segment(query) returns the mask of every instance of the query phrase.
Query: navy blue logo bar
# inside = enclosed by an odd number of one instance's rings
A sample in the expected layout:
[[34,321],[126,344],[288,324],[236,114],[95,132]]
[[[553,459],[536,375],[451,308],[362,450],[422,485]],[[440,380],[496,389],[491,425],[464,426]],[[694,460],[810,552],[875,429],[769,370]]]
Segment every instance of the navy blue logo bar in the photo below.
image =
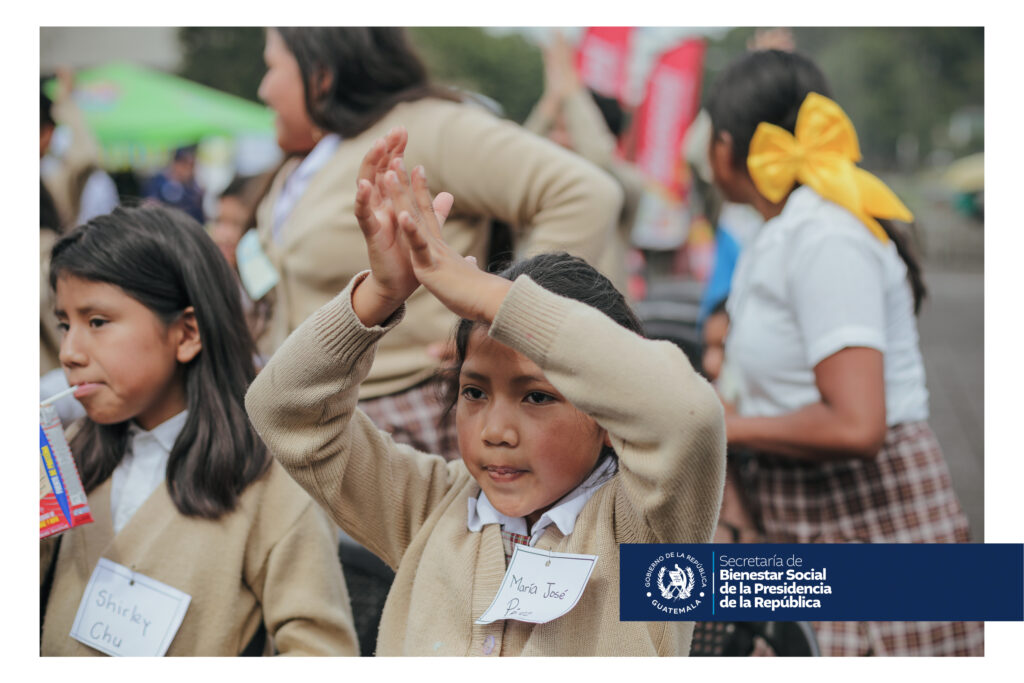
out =
[[1024,621],[1024,544],[624,544],[620,546],[620,619],[624,621],[692,620],[711,621]]

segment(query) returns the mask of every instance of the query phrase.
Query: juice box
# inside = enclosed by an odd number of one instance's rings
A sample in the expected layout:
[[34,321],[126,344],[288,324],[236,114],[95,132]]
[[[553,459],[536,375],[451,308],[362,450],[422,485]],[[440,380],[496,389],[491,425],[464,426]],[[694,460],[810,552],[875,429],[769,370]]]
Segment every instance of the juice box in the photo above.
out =
[[56,410],[52,405],[40,406],[40,450],[41,454],[40,485],[40,539],[93,521],[85,492],[73,457]]

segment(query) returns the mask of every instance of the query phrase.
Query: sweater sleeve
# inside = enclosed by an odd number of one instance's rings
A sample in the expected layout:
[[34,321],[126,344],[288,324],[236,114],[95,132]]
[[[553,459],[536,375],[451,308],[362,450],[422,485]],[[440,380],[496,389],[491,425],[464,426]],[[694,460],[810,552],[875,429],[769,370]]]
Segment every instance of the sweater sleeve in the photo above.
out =
[[[591,163],[551,142],[474,106],[450,104],[437,122],[433,137],[425,146],[427,154],[423,161],[433,190],[451,192],[455,198],[455,212],[493,217],[515,226],[524,238],[520,250],[527,256],[550,251],[564,251],[582,257],[590,263],[597,263],[613,234],[622,203],[622,190],[612,177]],[[410,129],[410,140],[418,132]],[[427,131],[420,131],[421,137],[427,137]]]
[[359,651],[349,597],[338,559],[336,537],[322,510],[307,498],[308,504],[284,536],[275,543],[266,559],[262,584],[256,588],[268,633],[273,637],[276,651],[282,655],[333,656],[356,656]]
[[460,462],[446,463],[442,457],[423,454],[408,446],[395,443],[388,433],[380,431],[357,406],[358,388],[371,367],[376,341],[399,322],[405,310],[401,308],[383,327],[365,328],[351,308],[352,286],[369,271],[359,274],[339,295],[319,309],[290,336],[257,377],[246,394],[246,407],[252,423],[276,458],[345,531],[395,569],[412,537],[450,488]]
[[522,127],[526,130],[531,132],[539,136],[545,137],[553,124],[553,119],[544,110],[539,100],[523,122]]
[[584,87],[577,89],[564,99],[563,116],[575,151],[584,158],[603,169],[610,170],[615,158],[616,139],[606,123],[600,110],[590,94]]
[[616,532],[618,542],[708,542],[712,536],[720,508],[725,474],[725,435],[723,410],[710,384],[694,371],[683,353],[670,342],[647,340],[620,326],[594,308],[547,292],[525,275],[519,277],[507,295],[488,334],[525,355],[542,368],[547,378],[567,399],[607,429],[620,460],[619,493],[616,500]]

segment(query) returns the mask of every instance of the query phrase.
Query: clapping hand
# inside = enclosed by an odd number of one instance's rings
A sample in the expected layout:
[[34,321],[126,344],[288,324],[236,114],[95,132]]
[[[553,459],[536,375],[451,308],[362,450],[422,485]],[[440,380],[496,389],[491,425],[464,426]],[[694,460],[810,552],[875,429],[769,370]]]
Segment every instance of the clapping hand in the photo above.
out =
[[453,200],[446,192],[431,200],[424,169],[418,166],[409,176],[401,169],[388,171],[383,178],[384,194],[391,203],[415,278],[452,311],[461,317],[490,324],[512,283],[500,277],[480,270],[473,257],[464,257],[444,242],[441,232],[439,200],[446,198],[442,205],[445,215]]
[[[358,175],[354,212],[365,239],[372,273],[353,291],[353,308],[363,323],[370,326],[384,322],[412,293],[419,285],[410,262],[408,249],[398,227],[393,203],[384,188],[387,177],[392,176],[397,180],[399,174],[406,176],[403,157],[407,141],[407,133],[403,127],[395,127],[383,138],[378,139],[364,157]],[[452,206],[452,196],[447,193],[440,193],[429,212],[440,229]]]
[[549,44],[543,48],[543,58],[545,78],[544,90],[539,105],[543,113],[548,119],[553,120],[561,110],[565,99],[570,96],[581,87],[580,80],[575,68],[573,48],[561,33],[556,30]]

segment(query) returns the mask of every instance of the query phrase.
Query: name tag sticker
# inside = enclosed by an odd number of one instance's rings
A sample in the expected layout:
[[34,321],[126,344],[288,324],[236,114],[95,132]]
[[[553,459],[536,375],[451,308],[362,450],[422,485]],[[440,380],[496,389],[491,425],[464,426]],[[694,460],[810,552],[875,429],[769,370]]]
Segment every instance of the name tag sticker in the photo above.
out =
[[255,230],[248,230],[240,240],[236,249],[236,260],[240,278],[250,298],[254,301],[258,301],[277,285],[279,279],[279,275],[270,260],[261,248],[257,234]]
[[502,619],[511,619],[533,623],[546,623],[564,615],[574,608],[583,593],[597,560],[597,555],[559,553],[516,544],[500,589],[489,607],[475,623],[483,625]]
[[100,558],[87,586],[69,635],[84,644],[112,656],[163,656],[180,627],[191,600],[191,595],[104,558]]

